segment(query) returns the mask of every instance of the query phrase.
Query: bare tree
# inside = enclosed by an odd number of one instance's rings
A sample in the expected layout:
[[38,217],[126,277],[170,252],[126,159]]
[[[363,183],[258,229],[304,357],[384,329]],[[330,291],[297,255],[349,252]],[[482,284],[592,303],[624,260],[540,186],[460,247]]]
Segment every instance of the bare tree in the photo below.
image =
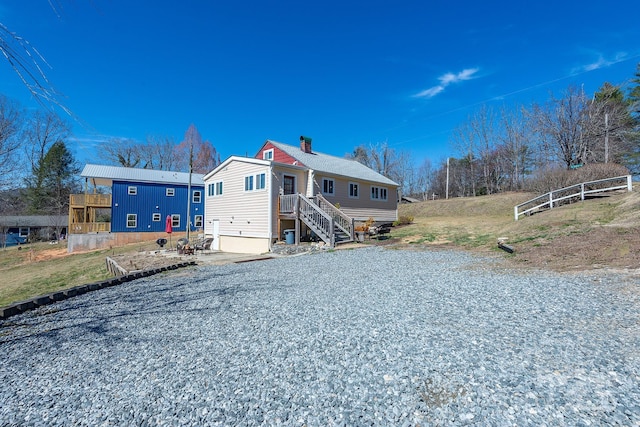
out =
[[390,171],[390,178],[394,181],[399,184],[399,192],[398,196],[400,199],[403,195],[412,194],[416,191],[416,174],[412,155],[407,151],[401,151],[395,155],[393,171]]
[[416,194],[420,194],[422,199],[426,200],[430,198],[435,197],[435,190],[436,172],[433,167],[430,159],[426,158],[423,161],[418,170],[416,174],[416,181],[417,189]]
[[140,146],[140,150],[144,168],[160,170],[176,170],[180,168],[181,162],[177,153],[176,152],[177,145],[175,139],[169,136],[147,136],[147,140],[145,145]]
[[220,157],[215,148],[209,141],[203,141],[202,137],[194,124],[191,124],[185,133],[183,141],[176,147],[176,156],[179,161],[180,170],[192,171],[196,173],[204,174],[210,171],[220,163]]
[[220,164],[220,156],[216,149],[210,141],[205,141],[202,145],[196,152],[193,164],[193,171],[196,173],[205,174],[211,171]]
[[483,193],[490,194],[498,190],[501,182],[502,176],[500,172],[500,163],[496,161],[495,153],[498,141],[495,125],[495,112],[484,104],[479,111],[471,117],[470,124],[470,131],[474,133],[473,137],[477,142],[477,161],[482,170],[482,176],[484,189]]
[[532,148],[529,144],[530,138],[528,132],[527,121],[522,109],[508,110],[503,107],[500,120],[502,131],[500,138],[499,157],[503,165],[508,181],[507,189],[517,191],[523,188],[525,176],[531,167],[531,160]]
[[534,104],[532,109],[531,116],[534,126],[534,130],[546,148],[550,150],[555,160],[561,163],[568,169],[585,163],[588,155],[590,138],[588,133],[589,115],[589,100],[582,89],[580,90],[571,85],[562,98],[557,98],[552,95],[550,101],[544,105]]
[[393,176],[397,169],[399,161],[397,153],[389,146],[387,141],[379,143],[366,145],[361,145],[355,148],[353,153],[347,156],[349,158],[357,161],[365,165],[379,173],[393,180]]
[[23,123],[23,116],[18,104],[0,94],[0,188],[11,182],[15,182],[13,175],[19,168],[18,156],[20,147],[19,133]]
[[127,139],[113,138],[101,144],[99,152],[99,157],[108,163],[126,167],[138,167],[141,162],[141,147],[133,140]]
[[[468,173],[457,173],[457,176],[461,178],[464,177],[460,184],[466,189],[467,184],[470,184],[472,196],[476,196],[476,182],[475,178],[468,180],[469,177],[475,177],[476,155],[477,136],[472,124],[473,120],[470,116],[468,121],[462,124],[453,131],[451,144],[462,156],[465,161],[458,164],[462,165],[466,165],[468,169]],[[457,168],[453,168],[453,169],[457,172]],[[463,193],[467,192],[463,189]]]

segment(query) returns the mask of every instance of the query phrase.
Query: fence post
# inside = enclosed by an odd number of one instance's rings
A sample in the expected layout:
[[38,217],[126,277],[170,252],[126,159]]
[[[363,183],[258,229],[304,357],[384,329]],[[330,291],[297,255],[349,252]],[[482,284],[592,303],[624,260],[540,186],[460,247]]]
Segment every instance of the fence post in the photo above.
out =
[[633,191],[632,180],[632,175],[627,175],[627,188],[629,192]]
[[549,206],[551,210],[553,207],[553,191],[552,191],[550,192],[549,193]]
[[514,212],[515,220],[517,221],[519,217],[519,215],[518,210],[519,212],[518,206],[515,206],[514,208]]
[[584,201],[585,199],[584,187],[584,183],[582,183],[580,184],[581,190],[581,200]]

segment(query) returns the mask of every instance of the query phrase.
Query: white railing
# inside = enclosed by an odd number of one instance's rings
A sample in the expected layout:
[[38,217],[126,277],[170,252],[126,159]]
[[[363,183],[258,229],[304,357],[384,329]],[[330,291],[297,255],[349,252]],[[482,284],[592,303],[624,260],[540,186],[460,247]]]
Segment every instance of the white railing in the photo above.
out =
[[622,190],[632,191],[632,176],[629,175],[586,182],[555,190],[525,202],[514,207],[514,214],[516,222],[521,215],[527,215],[539,210],[547,208],[551,209],[569,200],[576,199],[584,200],[586,195],[609,191]]

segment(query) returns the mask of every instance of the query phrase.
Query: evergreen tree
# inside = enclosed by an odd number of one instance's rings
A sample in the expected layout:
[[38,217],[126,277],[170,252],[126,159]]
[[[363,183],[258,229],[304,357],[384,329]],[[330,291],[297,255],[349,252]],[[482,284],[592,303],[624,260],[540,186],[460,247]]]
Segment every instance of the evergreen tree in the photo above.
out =
[[629,91],[628,98],[630,105],[631,114],[633,115],[636,120],[640,121],[640,63],[638,63],[635,75],[635,77],[631,79],[631,86]]
[[34,166],[32,176],[27,180],[29,212],[33,214],[39,214],[62,215],[68,212],[69,195],[77,189],[76,176],[80,170],[76,163],[72,154],[67,148],[63,141],[58,141],[53,144],[39,163]]
[[634,173],[640,173],[640,62],[637,66],[635,77],[631,79],[631,85],[628,94],[627,101],[629,105],[629,112],[631,116],[632,124],[632,130],[629,135],[630,145],[631,148],[625,157],[625,165]]
[[589,138],[588,151],[586,158],[590,163],[606,163],[610,162],[619,163],[624,163],[632,149],[630,136],[633,130],[633,121],[628,108],[628,103],[620,87],[605,82],[594,96],[593,100],[588,106],[588,120],[585,126],[586,137]]

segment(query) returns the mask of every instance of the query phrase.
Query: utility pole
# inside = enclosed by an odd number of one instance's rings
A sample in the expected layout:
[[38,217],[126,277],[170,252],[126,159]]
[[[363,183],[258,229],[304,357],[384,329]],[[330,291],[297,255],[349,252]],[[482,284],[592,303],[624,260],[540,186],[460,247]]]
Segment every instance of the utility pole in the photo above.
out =
[[190,238],[191,219],[190,215],[191,201],[191,195],[192,175],[193,153],[193,141],[190,141],[189,152],[189,177],[188,181],[187,202],[187,207],[186,230],[186,239],[189,240]]
[[448,156],[447,160],[446,179],[446,199],[450,198],[449,197],[449,165],[450,159]]
[[609,137],[608,130],[609,132],[608,125],[608,113],[605,113],[605,138],[604,142],[605,146],[604,148],[605,152],[604,154],[605,158],[603,162],[608,163],[609,151]]

